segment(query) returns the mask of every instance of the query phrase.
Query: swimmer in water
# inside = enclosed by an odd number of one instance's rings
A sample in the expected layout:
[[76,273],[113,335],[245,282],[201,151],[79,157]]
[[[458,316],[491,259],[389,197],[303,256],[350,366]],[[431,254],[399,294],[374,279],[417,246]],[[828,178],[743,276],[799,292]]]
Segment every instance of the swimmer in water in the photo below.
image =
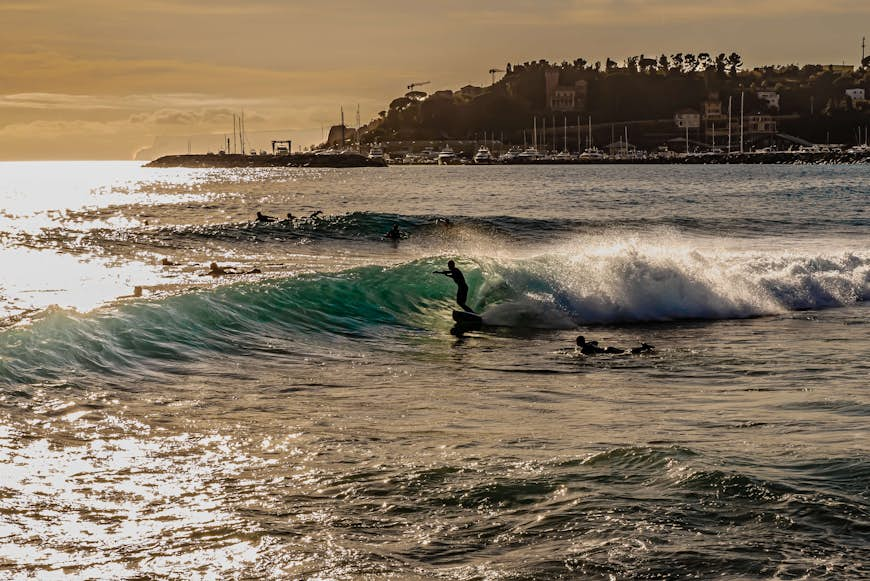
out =
[[[585,341],[584,336],[577,336],[576,343],[582,353],[587,355],[600,354],[624,354],[625,350],[617,347],[609,346],[605,348],[599,347],[597,341]],[[653,346],[643,342],[640,347],[635,347],[629,351],[633,354],[638,354],[647,353],[653,350]]]
[[399,229],[399,224],[395,223],[390,231],[388,231],[383,237],[391,240],[395,242],[399,241],[403,236],[404,233]]

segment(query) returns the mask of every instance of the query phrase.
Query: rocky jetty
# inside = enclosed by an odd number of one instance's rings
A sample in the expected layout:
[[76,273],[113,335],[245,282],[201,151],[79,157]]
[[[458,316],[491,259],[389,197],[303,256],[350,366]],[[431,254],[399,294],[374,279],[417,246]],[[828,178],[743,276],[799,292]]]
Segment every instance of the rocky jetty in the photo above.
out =
[[354,153],[340,154],[312,154],[301,153],[286,155],[252,155],[230,154],[196,154],[163,156],[148,163],[144,167],[167,168],[171,167],[194,168],[228,168],[251,167],[303,167],[326,168],[381,167],[387,166],[383,159],[370,159],[363,155]]
[[645,164],[653,165],[662,164],[845,164],[870,163],[870,157],[867,153],[825,152],[796,153],[792,152],[770,152],[764,153],[703,154],[686,156],[610,157],[599,159],[565,159],[553,158],[531,159],[516,158],[498,162],[500,163],[530,165],[612,165]]

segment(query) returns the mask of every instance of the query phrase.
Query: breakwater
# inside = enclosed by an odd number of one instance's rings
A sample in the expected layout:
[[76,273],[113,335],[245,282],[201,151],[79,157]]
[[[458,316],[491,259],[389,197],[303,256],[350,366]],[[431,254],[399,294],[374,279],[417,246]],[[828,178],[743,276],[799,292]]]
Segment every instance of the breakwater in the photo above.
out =
[[609,157],[594,159],[571,158],[567,159],[551,158],[532,159],[526,158],[517,158],[501,160],[495,163],[548,165],[639,164],[659,165],[664,164],[839,164],[870,163],[870,154],[866,153],[833,152],[815,153],[771,152],[769,153],[752,153],[712,154],[634,157]]
[[147,163],[146,167],[220,168],[259,167],[305,167],[328,168],[374,167],[384,167],[386,164],[383,159],[371,159],[363,155],[354,153],[344,154],[312,154],[300,153],[285,155],[200,154],[174,155],[164,156]]

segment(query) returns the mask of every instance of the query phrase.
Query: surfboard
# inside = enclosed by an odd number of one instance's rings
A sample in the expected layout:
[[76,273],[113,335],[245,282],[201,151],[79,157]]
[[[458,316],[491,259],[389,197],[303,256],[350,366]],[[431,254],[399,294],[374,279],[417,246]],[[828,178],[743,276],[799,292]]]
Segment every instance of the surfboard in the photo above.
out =
[[480,315],[463,311],[453,310],[452,317],[455,322],[464,324],[481,325],[483,321]]

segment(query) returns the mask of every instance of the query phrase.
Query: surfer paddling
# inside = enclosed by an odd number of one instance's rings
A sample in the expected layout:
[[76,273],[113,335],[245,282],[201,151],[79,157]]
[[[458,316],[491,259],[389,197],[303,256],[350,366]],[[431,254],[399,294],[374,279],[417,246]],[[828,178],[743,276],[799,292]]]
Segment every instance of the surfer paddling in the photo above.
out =
[[241,272],[235,271],[229,268],[220,267],[215,261],[210,264],[210,269],[208,272],[200,274],[200,276],[211,276],[214,278],[231,275],[256,274],[261,273],[261,269],[255,268],[245,272]]
[[457,286],[456,302],[463,310],[469,313],[475,313],[467,304],[466,305],[469,288],[461,271],[455,266],[455,263],[452,259],[447,262],[448,270],[442,271],[432,271],[436,274],[442,274],[453,279]]

